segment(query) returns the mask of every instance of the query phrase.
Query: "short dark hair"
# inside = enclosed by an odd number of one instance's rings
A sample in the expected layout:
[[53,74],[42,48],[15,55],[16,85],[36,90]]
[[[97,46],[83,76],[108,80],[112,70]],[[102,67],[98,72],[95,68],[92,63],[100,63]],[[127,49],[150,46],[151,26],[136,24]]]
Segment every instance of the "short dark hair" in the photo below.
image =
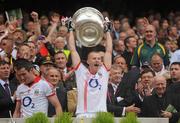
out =
[[7,64],[10,65],[10,63],[4,60],[0,60],[0,66],[3,65]]
[[152,58],[155,56],[157,56],[163,60],[162,56],[158,53],[156,52],[151,56],[151,60],[152,62]]
[[30,48],[28,44],[26,43],[22,43],[22,45],[21,43],[17,49],[19,53],[20,48],[24,46],[29,47]]
[[150,72],[150,74],[151,72],[154,77],[155,75],[155,73],[152,69],[148,68],[144,68],[140,75],[141,78],[142,76],[143,75]]
[[133,36],[129,36],[125,38],[124,43],[124,44],[127,49],[127,44],[129,43],[129,39],[132,38],[136,38]]
[[66,55],[63,51],[59,50],[58,52],[55,52],[54,57],[55,60],[55,55],[60,54],[65,54],[63,55],[67,58],[65,59],[68,59]]
[[90,51],[87,56],[90,57],[88,56],[92,53],[99,53],[101,51],[92,50],[94,51]]
[[121,55],[118,55],[113,58],[113,63],[115,63],[118,58],[122,58],[127,62],[125,58]]
[[24,68],[28,71],[32,70],[30,69],[34,67],[33,66],[32,62],[29,61],[25,59],[20,59],[22,58],[18,59],[17,59],[14,64],[14,68],[17,70],[19,70],[23,68]]
[[180,67],[180,62],[174,62],[169,66],[171,67],[173,65],[179,65]]

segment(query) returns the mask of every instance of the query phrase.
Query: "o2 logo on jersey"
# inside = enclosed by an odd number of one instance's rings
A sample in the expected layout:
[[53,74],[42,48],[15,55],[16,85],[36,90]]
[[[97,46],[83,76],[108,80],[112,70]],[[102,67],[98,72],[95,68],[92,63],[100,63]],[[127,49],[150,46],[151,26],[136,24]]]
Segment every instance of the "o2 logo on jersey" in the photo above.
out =
[[103,85],[100,85],[97,79],[90,79],[89,84],[90,87],[93,88],[99,88],[99,90],[101,90],[101,86]]
[[34,108],[34,103],[32,103],[32,101],[31,97],[27,96],[23,98],[23,106],[26,107],[31,106],[31,108]]

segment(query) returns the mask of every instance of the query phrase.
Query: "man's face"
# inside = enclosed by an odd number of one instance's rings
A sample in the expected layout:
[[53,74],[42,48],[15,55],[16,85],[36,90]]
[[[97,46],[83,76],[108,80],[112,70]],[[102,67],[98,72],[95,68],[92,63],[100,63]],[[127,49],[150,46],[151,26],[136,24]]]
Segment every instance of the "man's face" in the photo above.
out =
[[102,62],[101,63],[101,58],[100,54],[95,52],[91,52],[88,56],[87,64],[88,62],[90,68],[90,66],[93,67],[99,67],[100,66]]
[[141,81],[144,87],[144,88],[148,88],[152,86],[152,81],[153,83],[154,78],[153,74],[150,72],[146,73],[144,73],[141,77]]
[[8,39],[3,39],[1,42],[1,48],[7,53],[11,53],[13,46],[13,41]]
[[121,32],[119,35],[119,39],[123,41],[124,41],[127,36],[128,35],[124,32]]
[[9,78],[10,72],[10,68],[9,64],[3,64],[5,65],[0,65],[0,79],[5,80],[7,80]]
[[178,35],[177,28],[175,27],[171,27],[171,33],[173,36],[177,36]]
[[122,69],[111,69],[110,72],[110,79],[112,83],[117,84],[121,82],[122,76]]
[[161,71],[163,67],[163,63],[162,59],[158,56],[154,56],[153,58],[152,56],[151,65],[152,69],[156,72],[157,72]]
[[30,52],[31,54],[31,52],[29,47],[25,45],[23,46],[21,46],[18,51],[18,57],[21,58],[29,60],[31,56]]
[[127,66],[125,59],[122,57],[120,57],[115,60],[115,64],[118,64],[123,70],[124,72],[126,70]]
[[57,85],[59,82],[61,78],[60,76],[60,72],[58,70],[54,69],[50,69],[50,71],[49,69],[46,77],[45,77],[47,80],[49,82],[53,85]]
[[50,21],[46,18],[42,19],[41,20],[41,26],[48,26],[49,22]]
[[27,30],[30,31],[34,31],[35,27],[34,23],[30,21],[31,22],[28,22],[27,26]]
[[117,45],[115,46],[115,50],[118,52],[124,52],[125,48],[124,42],[121,40],[119,40]]
[[65,42],[64,39],[58,39],[56,40],[55,41],[55,47],[62,50],[62,48],[63,50],[65,46]]
[[43,76],[44,76],[46,71],[50,68],[54,66],[53,65],[48,63],[46,64],[44,64],[40,65],[40,71],[42,75]]
[[180,65],[176,64],[175,65],[171,65],[170,69],[170,73],[171,77],[174,81],[180,81]]
[[130,42],[126,45],[131,48],[136,48],[137,46],[137,40],[134,38],[130,38],[129,41]]
[[24,68],[19,69],[21,70],[16,70],[16,75],[17,75],[20,82],[20,83],[29,84],[32,82],[33,82],[33,76],[32,78],[33,74],[32,70],[28,71]]
[[171,45],[172,45],[171,41],[167,41],[166,40],[165,45],[166,50],[171,51]]
[[154,80],[155,84],[155,89],[158,95],[163,95],[166,90],[166,82],[165,78],[161,77],[157,77],[159,78],[155,78],[155,82]]
[[156,35],[155,29],[152,25],[148,25],[145,29],[145,38],[147,42],[155,41],[155,37]]
[[139,18],[137,21],[137,24],[135,25],[140,26],[144,26],[145,23],[143,18]]
[[167,20],[164,20],[162,24],[162,27],[163,29],[167,29],[169,26],[169,24]]
[[58,36],[65,37],[66,37],[68,31],[66,27],[62,27],[59,29]]
[[27,45],[28,45],[30,49],[30,53],[31,57],[34,57],[36,54],[37,50],[35,44],[31,42],[28,42]]
[[114,28],[117,30],[119,30],[121,25],[120,22],[121,21],[115,20],[113,24],[114,24]]
[[22,33],[18,31],[13,34],[13,38],[15,41],[15,43],[20,44],[21,44],[25,41],[23,41],[24,37],[23,39],[23,33]]
[[64,69],[66,67],[67,61],[65,54],[61,53],[59,53],[54,56],[54,57],[56,65],[61,69]]

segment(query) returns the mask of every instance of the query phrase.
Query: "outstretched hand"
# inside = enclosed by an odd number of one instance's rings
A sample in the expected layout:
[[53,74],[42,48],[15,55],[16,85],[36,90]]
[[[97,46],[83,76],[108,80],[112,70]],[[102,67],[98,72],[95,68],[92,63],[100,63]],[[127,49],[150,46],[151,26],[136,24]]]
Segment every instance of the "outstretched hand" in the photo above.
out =
[[135,108],[135,104],[132,105],[125,108],[126,113],[127,112],[131,112],[140,113],[141,112],[140,108],[136,107]]
[[74,30],[74,26],[72,22],[72,18],[70,18],[72,17],[68,18],[66,22],[66,26],[68,29],[68,31],[73,31]]
[[111,32],[113,30],[113,26],[112,22],[107,18],[109,17],[105,17],[104,26],[104,32]]
[[147,18],[145,16],[143,19],[144,24],[143,22],[143,26],[145,27],[150,24]]
[[38,21],[38,13],[34,11],[32,11],[31,14],[31,16],[34,21]]

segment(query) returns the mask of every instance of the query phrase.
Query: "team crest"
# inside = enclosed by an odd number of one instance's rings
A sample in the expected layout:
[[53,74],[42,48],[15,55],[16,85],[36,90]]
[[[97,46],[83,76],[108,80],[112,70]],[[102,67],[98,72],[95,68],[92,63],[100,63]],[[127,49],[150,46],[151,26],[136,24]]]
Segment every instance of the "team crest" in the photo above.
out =
[[157,51],[156,49],[157,53],[161,53],[161,49],[157,49]]
[[39,95],[40,94],[40,90],[38,89],[37,88],[34,92],[34,95]]
[[143,52],[141,52],[143,56],[144,54],[146,56],[148,54],[148,50],[147,49],[143,49]]
[[102,73],[98,72],[98,74],[101,78],[102,77]]
[[24,93],[25,92],[20,92],[20,95],[23,95]]

